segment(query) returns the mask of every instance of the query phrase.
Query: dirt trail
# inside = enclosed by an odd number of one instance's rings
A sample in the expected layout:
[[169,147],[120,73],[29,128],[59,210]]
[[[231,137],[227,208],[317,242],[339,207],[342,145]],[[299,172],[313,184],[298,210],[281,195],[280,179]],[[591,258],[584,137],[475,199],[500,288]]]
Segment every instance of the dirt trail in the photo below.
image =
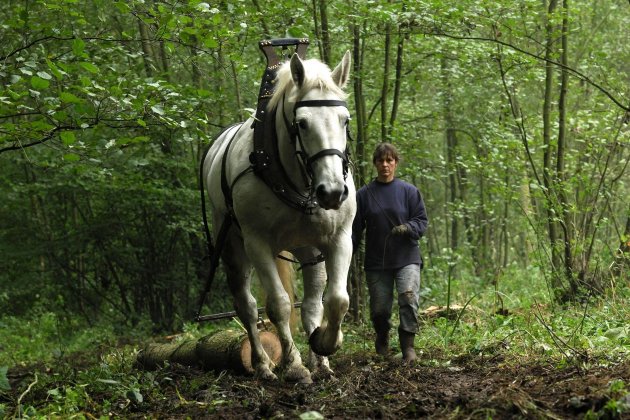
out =
[[[315,381],[312,385],[262,382],[250,376],[210,372],[174,364],[154,372],[154,386],[141,385],[142,401],[133,402],[116,394],[92,392],[87,386],[91,404],[81,409],[88,417],[106,414],[113,418],[200,418],[247,419],[298,418],[306,413],[315,412],[311,418],[317,418],[352,419],[390,419],[413,418],[486,419],[536,418],[581,419],[590,411],[599,415],[593,418],[630,418],[630,361],[593,364],[589,367],[568,366],[560,368],[549,363],[519,363],[514,359],[496,355],[492,357],[466,357],[436,366],[436,357],[424,354],[415,366],[403,366],[400,360],[384,360],[368,352],[358,352],[331,358],[331,365],[335,371],[335,377]],[[2,403],[10,404],[5,413],[15,412],[15,407],[10,407],[31,380],[36,370],[40,377],[51,371],[49,367],[39,365],[9,370],[9,378],[15,395]],[[45,389],[27,395],[22,404],[42,408],[51,403]],[[92,352],[89,357],[75,358],[68,363],[76,373],[77,363],[86,369],[96,363]]]
[[[315,411],[327,418],[378,418],[391,419],[427,417],[434,418],[557,418],[561,419],[582,418],[590,410],[607,418],[630,418],[630,362],[625,362],[609,367],[596,366],[587,370],[568,367],[560,369],[539,364],[529,365],[510,365],[496,358],[492,360],[461,360],[446,366],[423,366],[422,362],[412,367],[402,366],[398,360],[383,361],[369,354],[357,354],[336,360],[333,365],[336,371],[335,377],[308,386],[279,383],[275,384],[262,383],[250,377],[209,374],[187,369],[170,372],[173,383],[183,397],[167,401],[145,401],[135,414],[139,416],[231,418],[251,419],[272,418],[296,418],[306,412]],[[197,390],[186,389],[190,379],[196,375],[205,378]],[[625,381],[625,389],[611,393],[611,383],[617,380]],[[626,407],[623,414],[613,408]]]

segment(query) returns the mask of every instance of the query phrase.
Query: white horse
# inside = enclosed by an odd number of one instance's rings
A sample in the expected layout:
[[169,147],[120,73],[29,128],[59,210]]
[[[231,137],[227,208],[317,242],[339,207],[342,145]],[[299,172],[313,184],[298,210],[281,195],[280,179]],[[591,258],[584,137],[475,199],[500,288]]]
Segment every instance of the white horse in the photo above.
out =
[[[310,344],[308,365],[314,374],[331,374],[327,358],[339,348],[342,342],[341,324],[348,309],[347,276],[352,254],[351,227],[356,210],[355,191],[352,176],[348,171],[346,135],[349,113],[343,101],[346,96],[343,90],[349,78],[350,55],[347,51],[342,60],[333,71],[318,60],[301,60],[296,53],[278,69],[274,93],[269,102],[267,112],[275,112],[277,147],[282,167],[293,185],[313,202],[315,207],[303,212],[284,203],[262,179],[252,172],[250,156],[253,150],[253,118],[229,128],[214,141],[203,162],[203,179],[209,195],[215,238],[229,213],[224,190],[228,184],[232,200],[235,222],[228,231],[222,257],[236,312],[247,330],[252,346],[252,365],[257,376],[268,380],[277,379],[272,363],[261,345],[257,328],[257,303],[250,290],[252,265],[266,293],[266,312],[277,329],[283,353],[278,372],[284,380],[311,383],[311,372],[304,365],[290,332],[289,319],[292,307],[277,270],[275,259],[281,251],[288,250],[303,264],[304,294],[301,310],[302,323]],[[309,264],[322,255],[324,262]]]

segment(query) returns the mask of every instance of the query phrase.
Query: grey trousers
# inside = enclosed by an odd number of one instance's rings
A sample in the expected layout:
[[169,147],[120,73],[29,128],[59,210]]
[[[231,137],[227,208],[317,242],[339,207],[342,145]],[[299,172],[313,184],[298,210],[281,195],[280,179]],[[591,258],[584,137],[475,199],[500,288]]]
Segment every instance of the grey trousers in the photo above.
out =
[[395,270],[366,270],[366,277],[369,293],[371,319],[375,326],[386,322],[389,330],[393,303],[393,291],[395,286],[397,291],[400,323],[399,329],[411,333],[418,333],[418,316],[420,281],[420,266],[416,264],[411,264]]

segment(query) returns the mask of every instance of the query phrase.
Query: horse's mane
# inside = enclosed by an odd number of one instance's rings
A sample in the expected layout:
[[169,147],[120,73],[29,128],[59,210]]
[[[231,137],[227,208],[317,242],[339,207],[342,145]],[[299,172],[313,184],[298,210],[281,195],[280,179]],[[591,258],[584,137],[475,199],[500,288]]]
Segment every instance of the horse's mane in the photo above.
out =
[[[298,98],[303,96],[306,92],[317,88],[328,91],[337,95],[341,99],[345,99],[347,95],[333,80],[331,76],[331,70],[326,64],[316,59],[303,60],[305,75],[305,79],[301,89],[294,94]],[[273,110],[277,107],[282,98],[289,94],[295,85],[292,79],[290,64],[290,60],[282,64],[277,73],[276,82],[276,87],[273,95],[269,102],[268,109]]]

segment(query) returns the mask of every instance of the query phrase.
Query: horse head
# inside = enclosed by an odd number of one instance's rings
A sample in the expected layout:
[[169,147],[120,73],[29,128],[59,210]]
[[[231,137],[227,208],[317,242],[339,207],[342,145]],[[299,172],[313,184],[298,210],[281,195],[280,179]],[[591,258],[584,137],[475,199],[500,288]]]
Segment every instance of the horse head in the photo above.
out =
[[326,65],[317,60],[301,60],[297,54],[293,55],[289,63],[281,68],[278,73],[279,87],[271,104],[278,106],[282,95],[282,115],[290,143],[294,149],[293,153],[299,157],[301,170],[307,180],[306,183],[315,195],[318,205],[325,209],[339,209],[341,205],[348,197],[349,191],[346,181],[348,174],[347,130],[350,117],[345,101],[346,95],[343,89],[348,82],[350,67],[350,53],[346,52],[342,60],[332,72]]

